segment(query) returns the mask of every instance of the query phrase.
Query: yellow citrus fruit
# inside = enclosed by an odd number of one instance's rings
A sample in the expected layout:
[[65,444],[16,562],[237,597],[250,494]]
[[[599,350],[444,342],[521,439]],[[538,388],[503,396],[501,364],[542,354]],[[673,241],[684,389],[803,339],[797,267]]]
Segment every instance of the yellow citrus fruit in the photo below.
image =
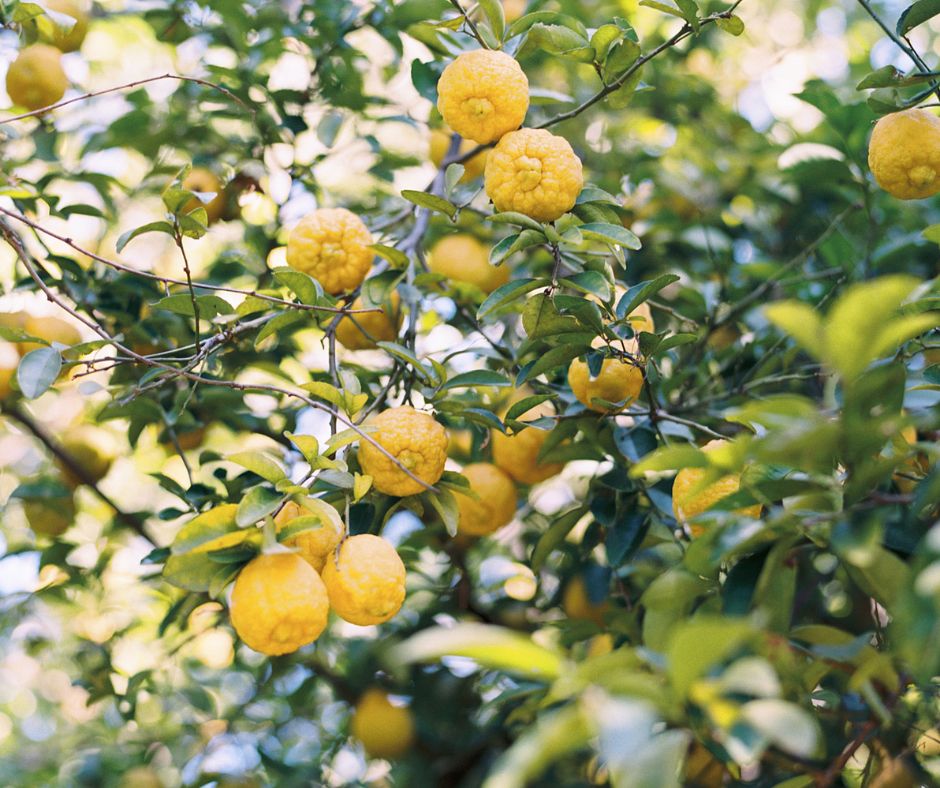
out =
[[317,279],[328,293],[334,295],[353,290],[362,283],[372,264],[374,252],[369,248],[373,241],[370,231],[359,217],[344,208],[331,209],[318,209],[310,213],[299,222],[290,234],[287,246],[286,257],[288,265]]
[[261,554],[250,562],[237,575],[231,597],[230,616],[237,635],[253,650],[272,656],[290,653],[316,640],[327,626],[329,607],[327,591],[318,573],[298,555],[290,553]]
[[477,536],[490,534],[507,524],[513,519],[516,509],[516,488],[511,478],[497,466],[489,463],[472,463],[464,467],[462,473],[469,480],[471,490],[478,495],[478,499],[457,492],[456,496],[459,512],[459,529],[461,533]]
[[182,181],[182,187],[189,191],[204,194],[214,193],[214,196],[207,204],[195,197],[187,202],[183,207],[184,212],[189,212],[203,206],[207,215],[207,220],[209,224],[216,222],[222,217],[225,209],[225,198],[223,186],[219,178],[211,171],[202,167],[194,167]]
[[505,22],[510,23],[521,17],[525,13],[527,5],[527,0],[502,0]]
[[[176,442],[181,450],[186,451],[191,451],[201,446],[205,438],[206,432],[206,428],[197,426],[195,428],[183,430],[178,425],[175,429],[176,435]],[[164,439],[160,441],[160,445],[165,449],[171,453],[176,452],[176,446],[168,433],[166,433]]]
[[288,501],[275,518],[275,523],[278,533],[299,517],[319,517],[320,527],[299,534],[284,541],[285,545],[292,548],[318,572],[322,571],[329,555],[336,549],[344,534],[344,528],[339,516],[322,516],[323,508],[330,505],[319,501],[316,502],[316,508],[306,508],[302,502]]
[[[62,447],[85,472],[90,479],[96,483],[101,481],[107,474],[117,453],[114,438],[106,431],[91,425],[80,425],[68,429],[62,437],[61,442]],[[71,471],[63,467],[62,469],[65,479],[75,487],[84,481],[73,475]]]
[[[346,348],[352,350],[375,349],[377,341],[394,341],[397,337],[403,321],[403,316],[400,306],[400,297],[396,291],[392,291],[381,311],[358,314],[342,318],[336,326],[335,336],[337,341]],[[357,297],[351,305],[351,309],[364,309],[365,305],[361,297]]]
[[406,570],[394,547],[383,538],[368,534],[361,534],[346,539],[341,545],[337,553],[328,557],[323,573],[323,577],[334,612],[346,621],[357,625],[370,625],[379,624],[389,620],[400,610],[405,597]]
[[[530,485],[539,483],[559,473],[564,467],[562,463],[540,461],[538,458],[549,433],[536,427],[528,427],[512,435],[508,435],[496,430],[491,431],[492,462],[517,482]],[[552,414],[553,410],[546,401],[519,415],[520,420],[524,417],[529,421]],[[509,399],[507,407],[532,394],[524,388],[515,391]]]
[[[740,488],[740,474],[729,474],[700,489],[700,485],[706,474],[706,468],[693,467],[681,469],[675,477],[672,490],[673,508],[676,519],[681,522],[685,522],[710,509],[721,500],[737,492]],[[754,518],[759,518],[763,505],[757,504],[752,506],[734,510],[739,515]],[[726,444],[725,440],[712,440],[702,448],[704,452],[712,451]],[[690,529],[694,537],[700,535],[705,531],[701,525],[691,524]]]
[[75,508],[73,499],[69,497],[57,497],[55,498],[31,498],[23,499],[22,504],[24,514],[31,528],[35,533],[52,537],[60,535],[66,531],[75,520]]
[[554,221],[572,208],[583,186],[582,163],[566,140],[543,129],[522,129],[505,134],[489,155],[485,170],[485,189],[497,211],[515,211],[541,222]]
[[351,734],[362,743],[367,754],[371,757],[391,760],[402,756],[411,748],[415,739],[415,726],[410,710],[406,707],[393,704],[385,692],[377,688],[370,688],[361,696],[354,710],[350,727]]
[[529,102],[527,78],[516,60],[505,52],[479,49],[461,54],[444,69],[437,86],[438,96],[437,106],[446,124],[463,137],[481,144],[493,142],[521,125],[525,117]]
[[[918,483],[907,476],[923,477],[929,468],[924,455],[915,454],[904,461],[893,475],[893,479],[899,490],[904,493],[911,493]],[[908,454],[916,443],[918,438],[916,428],[912,425],[906,425],[893,443],[893,449],[896,455],[903,455]]]
[[891,758],[882,761],[880,770],[868,784],[872,788],[917,788],[922,785],[921,781],[916,777],[901,758]]
[[20,357],[14,344],[6,341],[0,341],[0,400],[5,399],[13,393],[13,383]]
[[926,757],[935,757],[940,756],[940,729],[934,728],[921,734],[917,740],[915,748],[918,753]]
[[74,24],[67,32],[57,28],[55,33],[48,42],[64,53],[76,51],[81,47],[87,33],[89,21],[89,10],[86,4],[77,0],[47,0],[44,4],[48,9],[68,16],[75,20]]
[[[568,382],[577,399],[587,407],[595,411],[612,413],[624,409],[639,396],[643,386],[644,378],[642,369],[626,360],[608,358],[603,360],[599,374],[592,378],[587,363],[579,358],[572,361],[568,373]],[[614,403],[623,403],[620,407],[608,409],[593,400],[601,399]]]
[[509,281],[509,271],[507,266],[495,266],[490,263],[487,248],[472,236],[465,234],[454,234],[440,239],[431,249],[428,262],[430,270],[453,280],[465,282],[475,285],[488,294]]
[[[41,317],[30,315],[26,315],[23,320],[23,328],[29,335],[43,339],[50,343],[58,343],[68,346],[80,344],[82,340],[81,333],[73,324],[64,320],[53,316]],[[23,342],[18,344],[19,350],[22,355],[44,346],[38,343]]]
[[868,158],[869,166],[879,186],[896,198],[906,200],[926,198],[940,192],[940,118],[924,109],[911,109],[883,116],[876,124],[869,143]]
[[590,621],[600,626],[604,626],[604,618],[609,606],[606,600],[594,603],[590,598],[585,580],[581,575],[577,575],[565,586],[562,596],[562,607],[566,615],[572,619]]
[[68,86],[68,81],[61,64],[61,52],[53,46],[45,44],[34,44],[21,50],[7,71],[6,82],[7,93],[15,105],[34,111],[58,102],[63,96]]
[[[439,168],[442,164],[450,147],[452,131],[446,127],[441,129],[433,129],[430,136],[429,155],[432,162]],[[459,183],[468,182],[482,176],[489,151],[484,150],[462,163],[465,169]],[[463,156],[477,147],[477,143],[465,139],[460,142],[458,155]]]
[[[388,409],[368,419],[366,425],[375,429],[369,436],[413,474],[428,485],[434,485],[442,476],[447,455],[448,440],[445,428],[431,416],[408,406],[402,406]],[[363,472],[373,477],[373,484],[378,491],[395,496],[413,495],[425,491],[425,487],[406,473],[370,440],[361,439],[359,451],[359,461]]]

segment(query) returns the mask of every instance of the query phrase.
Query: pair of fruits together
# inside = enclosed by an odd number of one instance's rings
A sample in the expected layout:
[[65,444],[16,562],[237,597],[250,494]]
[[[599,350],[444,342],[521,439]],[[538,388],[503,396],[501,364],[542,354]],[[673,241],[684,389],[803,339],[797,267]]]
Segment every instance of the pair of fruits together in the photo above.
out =
[[46,0],[43,5],[49,10],[73,19],[75,23],[68,29],[56,27],[54,33],[22,49],[7,71],[6,82],[7,93],[14,104],[30,111],[35,111],[56,103],[62,99],[68,87],[68,79],[62,65],[61,55],[79,50],[87,33],[89,21],[89,7],[79,0]]

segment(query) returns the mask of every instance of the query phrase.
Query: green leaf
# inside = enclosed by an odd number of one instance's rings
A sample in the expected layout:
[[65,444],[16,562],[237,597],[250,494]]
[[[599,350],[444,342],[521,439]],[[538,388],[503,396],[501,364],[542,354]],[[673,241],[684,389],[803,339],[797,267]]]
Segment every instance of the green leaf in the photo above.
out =
[[407,348],[397,343],[383,341],[379,341],[377,346],[405,363],[409,366],[423,379],[429,384],[433,385],[434,381],[431,373],[427,367]]
[[308,305],[319,305],[325,296],[322,287],[318,281],[307,274],[288,267],[279,267],[273,270],[275,279],[297,296],[301,303]]
[[584,236],[610,244],[622,246],[629,249],[636,250],[641,249],[641,243],[638,237],[629,230],[619,225],[604,223],[588,223],[579,226],[579,229]]
[[770,322],[794,338],[805,350],[818,359],[822,353],[822,321],[815,311],[811,306],[795,301],[784,301],[769,305],[765,310],[765,315]]
[[457,210],[456,206],[444,198],[421,191],[411,190],[402,190],[401,196],[416,205],[432,211],[441,213],[452,220],[456,217]]
[[553,680],[560,676],[566,664],[561,654],[533,642],[529,637],[502,627],[471,623],[461,623],[449,628],[436,627],[422,631],[392,649],[390,657],[394,662],[402,665],[420,662],[436,661],[446,656],[460,656],[473,659],[485,668],[502,670],[513,674],[538,680]]
[[857,84],[856,89],[861,90],[906,87],[931,81],[935,77],[917,72],[906,75],[893,66],[888,65],[871,72]]
[[505,18],[503,6],[500,0],[479,0],[479,4],[483,11],[486,17],[490,27],[498,41],[502,41],[505,31]]
[[287,474],[277,461],[261,452],[240,452],[226,456],[228,461],[238,464],[273,484],[287,478]]
[[531,291],[550,284],[550,280],[545,278],[526,278],[512,281],[498,288],[487,297],[478,309],[477,318],[481,320],[495,310],[510,303]]
[[442,392],[451,390],[457,388],[482,386],[505,387],[513,385],[504,375],[490,370],[473,370],[456,375],[448,380],[440,389]]
[[[198,295],[195,299],[200,318],[211,319],[218,315],[234,313],[234,308],[224,299],[215,295]],[[192,296],[188,293],[181,293],[165,297],[151,306],[155,309],[160,309],[172,312],[187,317],[194,317]]]
[[932,18],[940,13],[940,0],[919,0],[909,6],[900,16],[897,23],[896,31],[899,36],[906,36],[909,31]]
[[282,495],[264,486],[257,486],[248,491],[239,503],[236,515],[236,522],[238,526],[244,528],[259,522],[276,510],[284,499]]
[[745,31],[745,25],[742,19],[736,15],[732,15],[729,17],[718,17],[715,21],[718,28],[734,36],[739,36]]
[[116,250],[119,254],[130,241],[137,237],[146,233],[154,232],[158,232],[173,236],[174,234],[174,229],[172,225],[164,221],[158,221],[135,228],[122,234],[118,239],[116,243]]
[[38,398],[54,384],[62,368],[62,357],[60,352],[52,347],[41,347],[27,353],[19,362],[16,373],[17,383],[23,395],[30,399]]
[[653,280],[645,281],[631,287],[624,295],[616,306],[615,314],[619,320],[625,319],[641,304],[667,286],[679,280],[679,276],[672,274],[664,274]]
[[498,264],[516,252],[532,246],[545,243],[547,239],[544,232],[525,228],[521,233],[508,236],[502,239],[490,249],[489,260],[491,264]]
[[695,681],[716,665],[724,661],[755,634],[751,625],[745,621],[708,617],[699,617],[674,628],[669,639],[666,654],[670,679],[676,693],[681,697],[686,696]]
[[496,223],[514,224],[541,233],[544,227],[538,222],[523,214],[516,212],[501,212],[489,216],[487,220]]
[[236,515],[238,508],[237,504],[222,504],[198,515],[182,527],[172,543],[172,554],[181,555],[199,549],[205,552],[215,549],[220,549],[236,544],[245,538],[245,533],[237,531]]
[[530,28],[525,41],[519,51],[519,56],[524,57],[534,50],[539,49],[549,54],[567,58],[582,62],[591,62],[595,57],[595,50],[590,45],[589,41],[577,31],[563,25],[538,23]]
[[590,350],[590,345],[560,345],[549,350],[538,359],[532,367],[528,369],[524,376],[524,381],[530,380],[546,372],[553,370],[562,365],[566,365],[576,358],[582,355]]
[[457,163],[452,163],[446,168],[445,175],[445,193],[450,194],[463,177],[465,170],[464,165]]
[[374,250],[378,256],[390,263],[394,268],[403,269],[407,267],[409,261],[407,255],[396,248],[380,244],[372,244],[370,248]]
[[538,574],[551,553],[565,538],[586,513],[586,508],[580,507],[559,516],[546,531],[542,534],[533,551],[530,563],[532,571]]

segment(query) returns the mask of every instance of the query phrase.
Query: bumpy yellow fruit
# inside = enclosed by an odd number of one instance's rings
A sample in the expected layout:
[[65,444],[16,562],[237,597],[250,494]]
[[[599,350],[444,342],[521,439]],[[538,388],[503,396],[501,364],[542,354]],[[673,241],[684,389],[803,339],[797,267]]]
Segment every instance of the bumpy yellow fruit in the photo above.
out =
[[[608,358],[603,360],[600,372],[596,378],[591,377],[588,364],[579,358],[572,361],[568,373],[568,382],[577,399],[590,409],[600,412],[615,413],[626,407],[638,397],[643,387],[644,377],[640,367],[621,359]],[[600,399],[613,403],[623,403],[617,408],[607,408],[593,400]]]
[[[429,150],[429,155],[432,162],[439,168],[442,164],[450,147],[452,132],[449,128],[431,130]],[[464,173],[459,182],[464,183],[475,179],[483,175],[488,154],[488,150],[484,150],[463,163]],[[471,140],[463,139],[460,144],[458,153],[461,157],[476,148],[477,144]]]
[[566,585],[562,595],[562,607],[566,615],[572,619],[590,621],[601,627],[604,623],[604,618],[608,608],[608,604],[606,600],[594,602],[590,598],[585,580],[581,575],[577,575]]
[[920,109],[912,109],[884,116],[876,123],[869,143],[868,158],[869,166],[878,184],[887,192],[898,199],[907,200],[926,198],[940,192],[940,118],[930,112]]
[[455,234],[440,239],[431,250],[428,261],[430,270],[453,280],[465,282],[475,285],[488,294],[509,281],[509,271],[507,266],[494,266],[489,262],[487,249],[475,237],[465,234]]
[[[341,521],[338,516],[334,518],[320,517],[320,527],[299,534],[284,541],[285,546],[297,549],[299,555],[305,560],[318,572],[322,571],[329,555],[336,549],[344,534]],[[289,501],[274,518],[278,533],[297,518],[316,516],[315,512],[294,501]]]
[[193,198],[184,205],[184,212],[189,212],[201,206],[206,210],[208,224],[211,224],[218,221],[223,215],[225,207],[225,198],[222,184],[219,178],[210,170],[200,167],[194,167],[182,181],[182,187],[188,191],[206,194],[211,193],[216,195],[206,204],[197,198]]
[[35,44],[21,50],[17,57],[7,70],[6,83],[7,93],[15,105],[34,111],[58,102],[63,96],[68,86],[68,81],[61,64],[61,52],[54,47],[46,44]]
[[48,9],[67,15],[75,20],[75,24],[67,31],[62,31],[59,27],[49,41],[53,45],[61,51],[65,53],[76,51],[81,47],[87,33],[89,21],[88,7],[85,3],[74,0],[46,0],[45,5]]
[[504,52],[479,49],[461,54],[444,69],[437,86],[438,92],[437,106],[446,124],[463,137],[481,144],[493,142],[521,125],[525,117],[529,102],[527,78],[516,60]]
[[5,341],[0,341],[0,400],[5,399],[13,393],[13,381],[16,375],[16,371],[20,358],[15,345],[13,343]]
[[317,279],[328,293],[335,295],[355,289],[362,283],[372,264],[374,253],[369,247],[373,241],[371,234],[361,219],[345,208],[315,210],[300,221],[290,234],[287,246],[286,257],[288,265]]
[[582,163],[566,140],[543,129],[522,129],[505,135],[489,155],[485,170],[485,190],[498,211],[515,211],[541,222],[554,221],[573,207],[583,186]]
[[[710,509],[721,500],[737,492],[740,488],[740,474],[728,474],[702,489],[698,489],[706,474],[706,469],[697,467],[681,469],[675,477],[672,490],[673,508],[676,519],[681,522],[685,522]],[[758,504],[733,511],[739,515],[754,518],[760,517],[763,505]],[[723,440],[713,440],[703,447],[703,452],[713,451],[728,442]],[[689,529],[694,537],[704,533],[704,526],[692,524]]]
[[[491,442],[493,462],[513,479],[522,484],[535,484],[554,476],[562,470],[564,464],[540,461],[538,457],[549,433],[535,427],[530,427],[510,436],[496,430],[491,430]],[[519,415],[529,421],[553,414],[552,407],[546,401]],[[508,400],[506,408],[533,394],[526,386],[514,391]]]
[[[403,316],[400,307],[400,298],[397,292],[392,291],[381,311],[364,313],[345,317],[337,324],[335,335],[338,342],[348,349],[353,350],[375,349],[378,341],[395,341],[402,324]],[[358,296],[350,306],[353,310],[366,308],[362,298]]]
[[395,759],[405,754],[413,745],[415,737],[415,727],[410,709],[393,704],[385,692],[377,688],[371,688],[362,695],[354,710],[350,727],[351,734],[362,743],[367,754],[372,758]]
[[405,597],[406,570],[394,547],[383,538],[368,534],[362,534],[348,538],[340,547],[338,553],[329,557],[324,568],[323,577],[334,612],[348,622],[359,625],[375,625],[390,620],[400,609]]
[[290,553],[261,554],[245,566],[237,576],[231,596],[231,620],[237,634],[249,647],[261,653],[273,656],[290,653],[317,639],[327,625],[329,604],[326,588],[318,573],[298,555]]
[[489,463],[473,463],[464,467],[462,473],[469,480],[471,490],[478,495],[477,499],[458,493],[456,495],[459,513],[458,529],[461,533],[476,536],[486,535],[494,532],[510,522],[515,514],[517,501],[515,485],[508,475],[497,466]]
[[[428,485],[434,485],[442,476],[447,455],[448,441],[446,430],[431,416],[407,406],[390,408],[372,417],[365,423],[376,430],[369,436],[381,446],[409,471]],[[395,496],[413,495],[424,491],[426,487],[407,474],[391,459],[368,439],[361,439],[359,451],[359,461],[363,472],[373,477],[373,484],[378,491]]]

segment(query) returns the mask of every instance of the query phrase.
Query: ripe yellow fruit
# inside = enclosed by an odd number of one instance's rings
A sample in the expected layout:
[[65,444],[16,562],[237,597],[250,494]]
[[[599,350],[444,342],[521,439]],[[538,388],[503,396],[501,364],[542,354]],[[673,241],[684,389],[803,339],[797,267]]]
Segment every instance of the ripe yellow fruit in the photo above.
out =
[[53,46],[45,44],[34,44],[21,50],[7,71],[6,82],[7,93],[15,105],[34,111],[56,103],[63,97],[68,86],[68,81],[61,64],[61,52]]
[[[674,515],[678,521],[685,522],[710,509],[721,500],[737,492],[740,488],[740,474],[727,474],[706,487],[698,489],[706,474],[706,468],[693,467],[681,469],[674,479],[672,494]],[[734,510],[736,514],[747,517],[758,518],[762,511],[762,505],[757,505]],[[704,452],[712,451],[728,443],[723,440],[712,440],[702,448]],[[700,536],[705,530],[702,525],[691,524],[690,529],[693,536]]]
[[600,626],[604,626],[604,617],[609,608],[607,600],[595,602],[590,598],[585,580],[581,575],[577,575],[565,586],[562,596],[562,607],[568,618],[579,620],[590,621]]
[[522,129],[504,135],[488,157],[485,172],[485,189],[497,211],[516,211],[540,222],[549,222],[559,218],[573,207],[583,186],[583,174],[581,161],[565,139],[542,129]]
[[[178,425],[175,429],[176,433],[176,441],[182,451],[191,451],[201,446],[205,438],[206,432],[206,427],[197,427],[183,431]],[[165,437],[160,441],[160,445],[166,450],[172,453],[176,453],[176,446],[168,433],[165,433]]]
[[27,498],[22,501],[23,511],[31,529],[37,534],[53,537],[60,535],[66,531],[75,520],[75,508],[73,499],[69,497],[57,497],[55,498]]
[[920,199],[935,195],[940,189],[940,118],[924,109],[911,109],[883,116],[876,124],[869,143],[868,158],[869,166],[879,186],[896,198],[904,200]]
[[[318,572],[322,572],[327,559],[337,547],[344,535],[342,522],[337,513],[336,517],[319,517],[321,527],[306,531],[284,541],[285,546],[297,549],[299,555],[305,560]],[[304,517],[317,516],[317,512],[306,508],[300,503],[290,500],[275,517],[275,526],[279,532],[297,518]]]
[[[30,335],[42,339],[50,343],[58,343],[68,346],[80,344],[82,340],[81,332],[71,323],[53,316],[42,317],[30,315],[26,315],[23,319],[23,330]],[[28,342],[17,343],[19,350],[22,355],[44,346],[38,343]]]
[[[369,435],[402,465],[428,485],[434,485],[442,476],[447,455],[448,441],[446,429],[431,416],[408,406],[402,406],[388,409],[368,419],[366,425],[376,430]],[[361,439],[359,451],[359,462],[363,472],[373,477],[374,488],[388,495],[401,496],[413,495],[425,491],[425,487],[406,473],[391,459],[369,440]]]
[[331,209],[317,209],[302,219],[290,234],[287,246],[286,257],[288,265],[317,279],[327,293],[334,295],[353,290],[362,283],[372,264],[374,253],[370,246],[373,241],[371,233],[360,218],[345,208]]
[[917,788],[923,783],[913,774],[902,758],[891,758],[882,761],[881,768],[868,785],[872,788]]
[[[561,463],[539,461],[538,457],[550,433],[535,427],[529,427],[512,435],[507,435],[497,430],[491,430],[492,462],[517,482],[530,485],[539,483],[559,473],[565,465]],[[552,414],[552,408],[546,401],[519,415],[529,421]],[[530,390],[520,389],[513,393],[509,400],[507,407],[531,394]]]
[[203,207],[206,211],[208,224],[212,224],[222,218],[225,208],[225,198],[223,186],[219,178],[211,171],[202,167],[194,167],[182,181],[182,187],[189,191],[205,194],[214,193],[214,196],[207,204],[195,197],[187,202],[183,207],[184,212],[189,212],[199,207]]
[[431,250],[428,261],[430,270],[453,280],[465,282],[475,285],[488,294],[509,281],[509,271],[507,266],[494,266],[489,262],[487,249],[475,237],[465,234],[455,234],[440,239]]
[[510,23],[521,17],[525,13],[527,5],[527,0],[502,0],[503,7],[505,22]]
[[516,60],[504,52],[480,49],[461,54],[444,69],[437,86],[438,92],[437,106],[446,124],[463,137],[481,144],[493,142],[521,125],[525,117],[529,102],[527,78]]
[[46,0],[45,5],[48,9],[71,17],[76,21],[69,31],[63,31],[57,28],[55,33],[48,42],[64,53],[76,51],[81,47],[87,33],[89,21],[89,10],[86,4],[77,0]]
[[469,480],[471,490],[478,495],[478,500],[457,492],[456,496],[459,512],[458,528],[461,533],[476,536],[486,535],[494,532],[510,522],[515,515],[517,500],[516,486],[506,473],[491,463],[473,463],[464,467],[462,473]]
[[400,610],[405,597],[406,570],[394,547],[383,538],[368,534],[361,534],[349,538],[344,541],[336,554],[329,557],[324,568],[323,577],[334,612],[346,621],[358,625],[370,625],[379,624],[389,620]]
[[14,344],[6,341],[0,341],[0,400],[6,399],[14,392],[13,383],[20,357]]
[[[68,429],[62,437],[61,442],[63,448],[85,472],[91,481],[98,483],[106,476],[117,453],[115,442],[110,433],[92,425],[81,425]],[[63,476],[72,486],[78,486],[83,480],[74,476],[70,470],[62,467]]]
[[[642,369],[626,360],[608,358],[603,360],[600,372],[596,378],[591,377],[588,364],[580,359],[573,360],[568,370],[568,382],[577,399],[590,409],[604,413],[614,413],[624,409],[638,397],[643,387],[644,377]],[[593,400],[601,399],[614,403],[623,403],[620,407],[609,409]]]
[[917,740],[915,748],[918,753],[926,757],[934,758],[940,755],[940,729],[933,728],[921,734]]
[[247,564],[237,576],[231,596],[230,613],[233,626],[239,637],[253,650],[272,656],[290,653],[316,640],[327,626],[329,603],[326,588],[318,573],[298,555],[290,553],[261,554]]
[[412,715],[409,708],[393,704],[385,692],[377,688],[370,688],[360,698],[354,710],[350,727],[351,734],[362,743],[367,754],[372,758],[395,759],[401,757],[412,747],[415,739],[415,728]]
[[[440,167],[443,162],[450,147],[452,131],[446,127],[442,129],[433,129],[430,136],[429,155],[435,166]],[[465,170],[459,182],[466,183],[479,177],[483,174],[488,154],[488,150],[484,150],[463,163]],[[477,147],[477,143],[464,139],[460,144],[458,153],[461,157]]]
[[[378,341],[394,341],[397,337],[403,321],[403,316],[400,306],[400,297],[396,291],[392,291],[381,311],[358,314],[342,318],[336,326],[335,336],[337,341],[346,348],[352,350],[374,349]],[[353,310],[366,308],[362,297],[357,297],[350,306]]]

